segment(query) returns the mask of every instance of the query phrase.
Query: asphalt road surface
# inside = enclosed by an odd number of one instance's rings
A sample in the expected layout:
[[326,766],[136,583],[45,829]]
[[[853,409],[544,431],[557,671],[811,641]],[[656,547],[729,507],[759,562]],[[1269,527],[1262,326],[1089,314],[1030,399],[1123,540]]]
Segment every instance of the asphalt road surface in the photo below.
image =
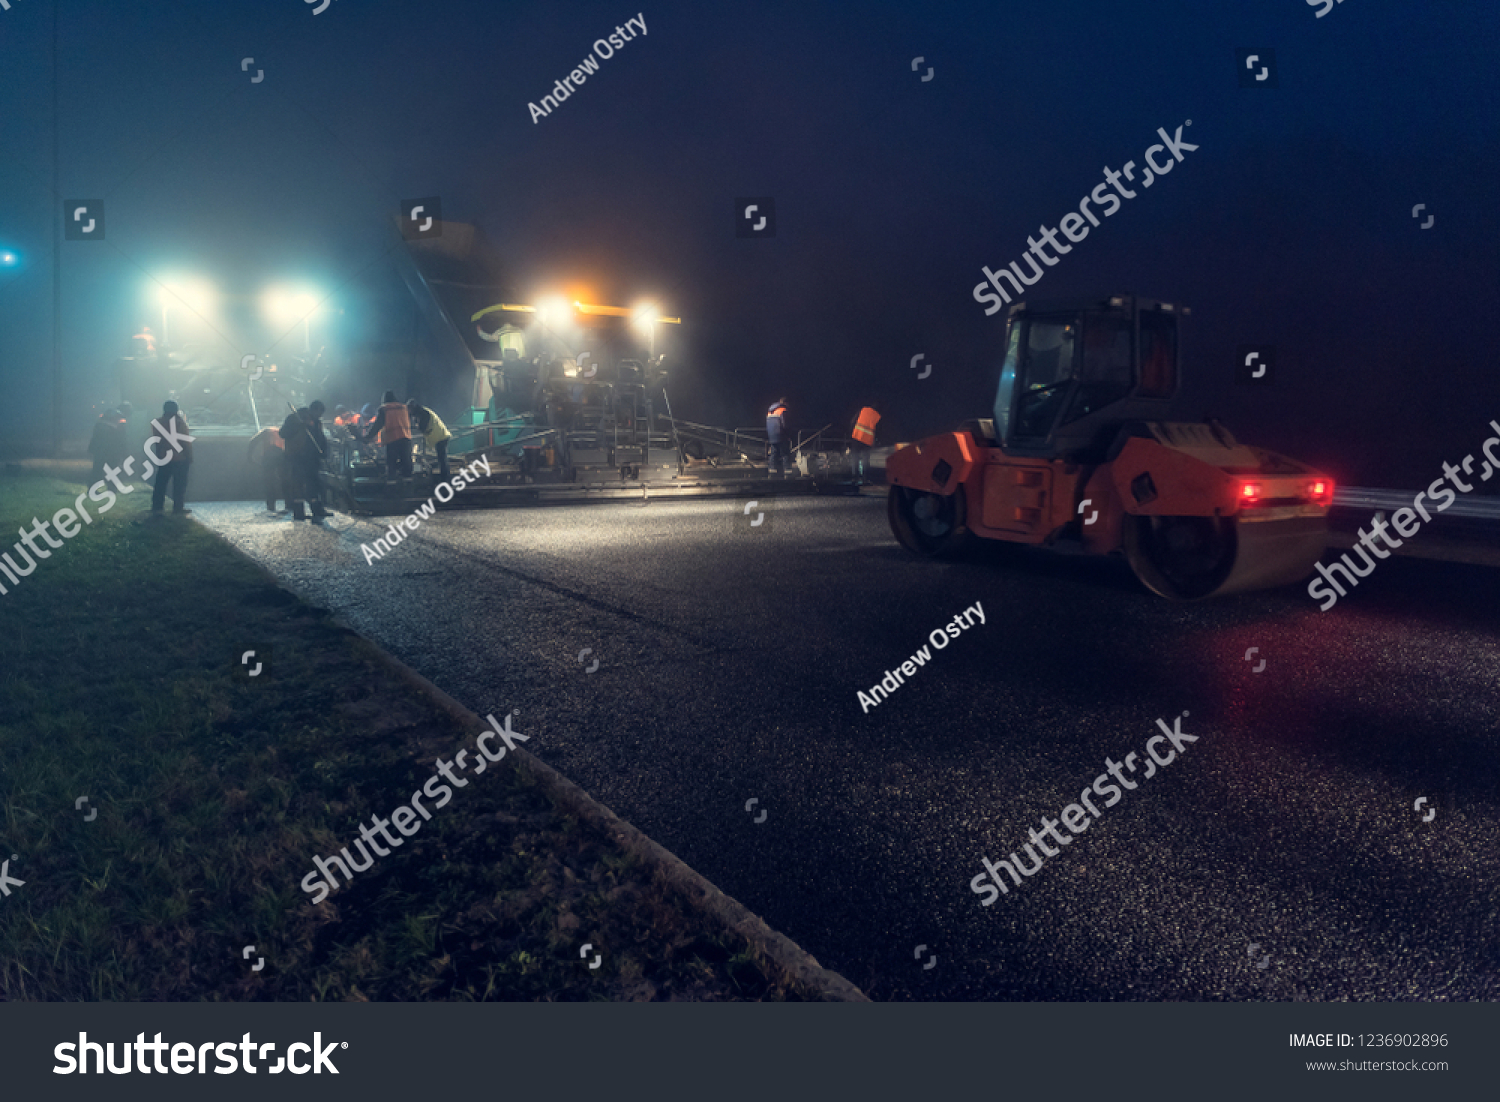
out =
[[[1479,565],[1392,557],[1327,613],[1299,587],[1193,605],[1174,605],[1141,589],[1122,563],[990,545],[958,564],[922,562],[897,547],[886,528],[883,498],[762,500],[758,527],[737,500],[443,512],[375,564],[360,553],[390,522],[340,517],[327,529],[266,518],[257,505],[194,503],[196,514],[310,600],[331,609],[479,714],[519,711],[530,749],[878,1000],[1464,1000],[1500,998],[1500,640],[1500,570]],[[987,858],[1027,857],[1031,829],[1054,854],[989,906],[970,886]],[[868,713],[858,699],[925,645],[931,657]],[[984,612],[943,649],[928,637],[977,602]],[[1152,743],[1168,766],[1146,765],[1158,720],[1196,738]],[[1089,788],[1096,811],[1040,834]],[[1134,787],[1108,807],[1108,759]]]

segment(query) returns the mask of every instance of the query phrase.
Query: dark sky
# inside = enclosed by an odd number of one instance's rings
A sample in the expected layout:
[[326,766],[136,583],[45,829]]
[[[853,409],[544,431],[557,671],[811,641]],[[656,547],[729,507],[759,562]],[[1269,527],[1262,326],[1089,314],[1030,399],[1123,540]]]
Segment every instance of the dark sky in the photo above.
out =
[[[571,4],[428,0],[334,0],[320,16],[301,0],[223,0],[197,4],[61,0],[59,18],[60,196],[52,194],[52,0],[12,0],[0,21],[0,247],[19,251],[20,266],[0,269],[0,375],[8,399],[35,414],[12,420],[12,441],[51,432],[51,253],[63,197],[105,200],[107,241],[63,244],[62,357],[68,423],[86,426],[127,333],[155,317],[150,276],[202,274],[230,299],[284,281],[321,288],[345,315],[327,333],[354,343],[393,323],[376,292],[391,281],[392,213],[403,198],[440,195],[445,218],[479,223],[529,296],[583,283],[603,302],[656,297],[687,320],[677,413],[719,423],[757,424],[771,398],[789,397],[795,425],[809,430],[875,403],[886,443],[988,414],[1004,322],[970,297],[982,269],[1017,261],[1042,223],[1052,227],[1104,178],[1179,126],[1198,148],[1045,271],[1036,299],[1133,291],[1188,304],[1182,416],[1216,413],[1242,438],[1319,464],[1347,483],[1425,486],[1442,460],[1474,451],[1500,413],[1497,56],[1500,5],[1478,0],[1345,0],[1321,19],[1305,0],[1092,0],[967,4]],[[539,123],[527,111],[605,37],[639,13],[647,27]],[[775,197],[776,237],[736,239],[731,205],[737,196]],[[1278,377],[1263,390],[1233,384],[1238,348],[1274,345]],[[1273,48],[1277,86],[1239,88],[1236,48]],[[221,324],[246,352],[264,337]],[[935,370],[923,381],[907,365],[921,352]]]

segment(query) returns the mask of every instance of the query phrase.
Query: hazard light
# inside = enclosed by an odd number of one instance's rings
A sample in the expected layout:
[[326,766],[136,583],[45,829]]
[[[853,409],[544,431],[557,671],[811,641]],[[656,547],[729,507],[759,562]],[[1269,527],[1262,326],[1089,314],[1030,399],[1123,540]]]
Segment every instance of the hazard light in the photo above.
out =
[[1334,493],[1334,482],[1330,479],[1316,479],[1309,483],[1307,489],[1307,496],[1314,503],[1321,506],[1331,506]]

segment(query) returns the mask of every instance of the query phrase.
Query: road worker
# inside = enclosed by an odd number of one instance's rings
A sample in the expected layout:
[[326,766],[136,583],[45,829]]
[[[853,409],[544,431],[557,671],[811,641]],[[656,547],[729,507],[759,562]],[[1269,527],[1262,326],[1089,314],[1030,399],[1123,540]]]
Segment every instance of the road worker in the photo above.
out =
[[851,444],[849,449],[851,472],[857,482],[863,484],[865,471],[869,454],[875,443],[875,429],[882,416],[871,407],[865,406],[859,411],[851,433]]
[[[290,502],[294,520],[321,521],[330,515],[323,505],[320,475],[324,458],[328,453],[328,443],[320,420],[326,406],[320,401],[314,401],[307,407],[293,411],[283,423],[280,432],[286,453]],[[304,514],[303,505],[304,500],[311,506],[311,515]]]
[[445,424],[434,411],[419,404],[414,398],[407,402],[408,415],[412,427],[424,436],[425,442],[433,445],[437,456],[441,479],[445,480],[449,478],[448,448],[452,435]]
[[[289,483],[284,440],[276,427],[266,427],[256,434],[249,443],[248,455],[250,462],[261,467],[267,512],[273,516],[280,516],[290,510],[297,495]],[[287,508],[277,511],[276,504],[278,498],[284,501]]]
[[362,437],[367,441],[379,434],[379,443],[386,447],[387,477],[411,476],[413,472],[411,426],[407,407],[398,401],[394,391],[387,390],[384,394],[381,405]]
[[785,466],[789,451],[786,420],[787,407],[785,398],[780,398],[768,408],[766,423],[768,442],[768,478],[774,466],[777,477],[785,477]]

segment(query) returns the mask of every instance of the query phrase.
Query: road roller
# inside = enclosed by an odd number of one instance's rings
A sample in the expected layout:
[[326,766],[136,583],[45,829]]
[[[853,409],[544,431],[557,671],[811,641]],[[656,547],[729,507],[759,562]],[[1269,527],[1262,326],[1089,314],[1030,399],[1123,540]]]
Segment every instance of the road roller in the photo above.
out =
[[1179,386],[1179,319],[1189,311],[1171,303],[1125,295],[1068,304],[1013,304],[1007,319],[1003,360],[991,418],[964,423],[959,429],[899,447],[887,460],[888,518],[900,545],[924,557],[950,557],[980,538],[1101,555],[1123,554],[1143,585],[1166,599],[1188,601],[1289,584],[1307,577],[1327,547],[1333,479],[1281,454],[1242,444],[1219,421],[1187,422],[1167,419]]

